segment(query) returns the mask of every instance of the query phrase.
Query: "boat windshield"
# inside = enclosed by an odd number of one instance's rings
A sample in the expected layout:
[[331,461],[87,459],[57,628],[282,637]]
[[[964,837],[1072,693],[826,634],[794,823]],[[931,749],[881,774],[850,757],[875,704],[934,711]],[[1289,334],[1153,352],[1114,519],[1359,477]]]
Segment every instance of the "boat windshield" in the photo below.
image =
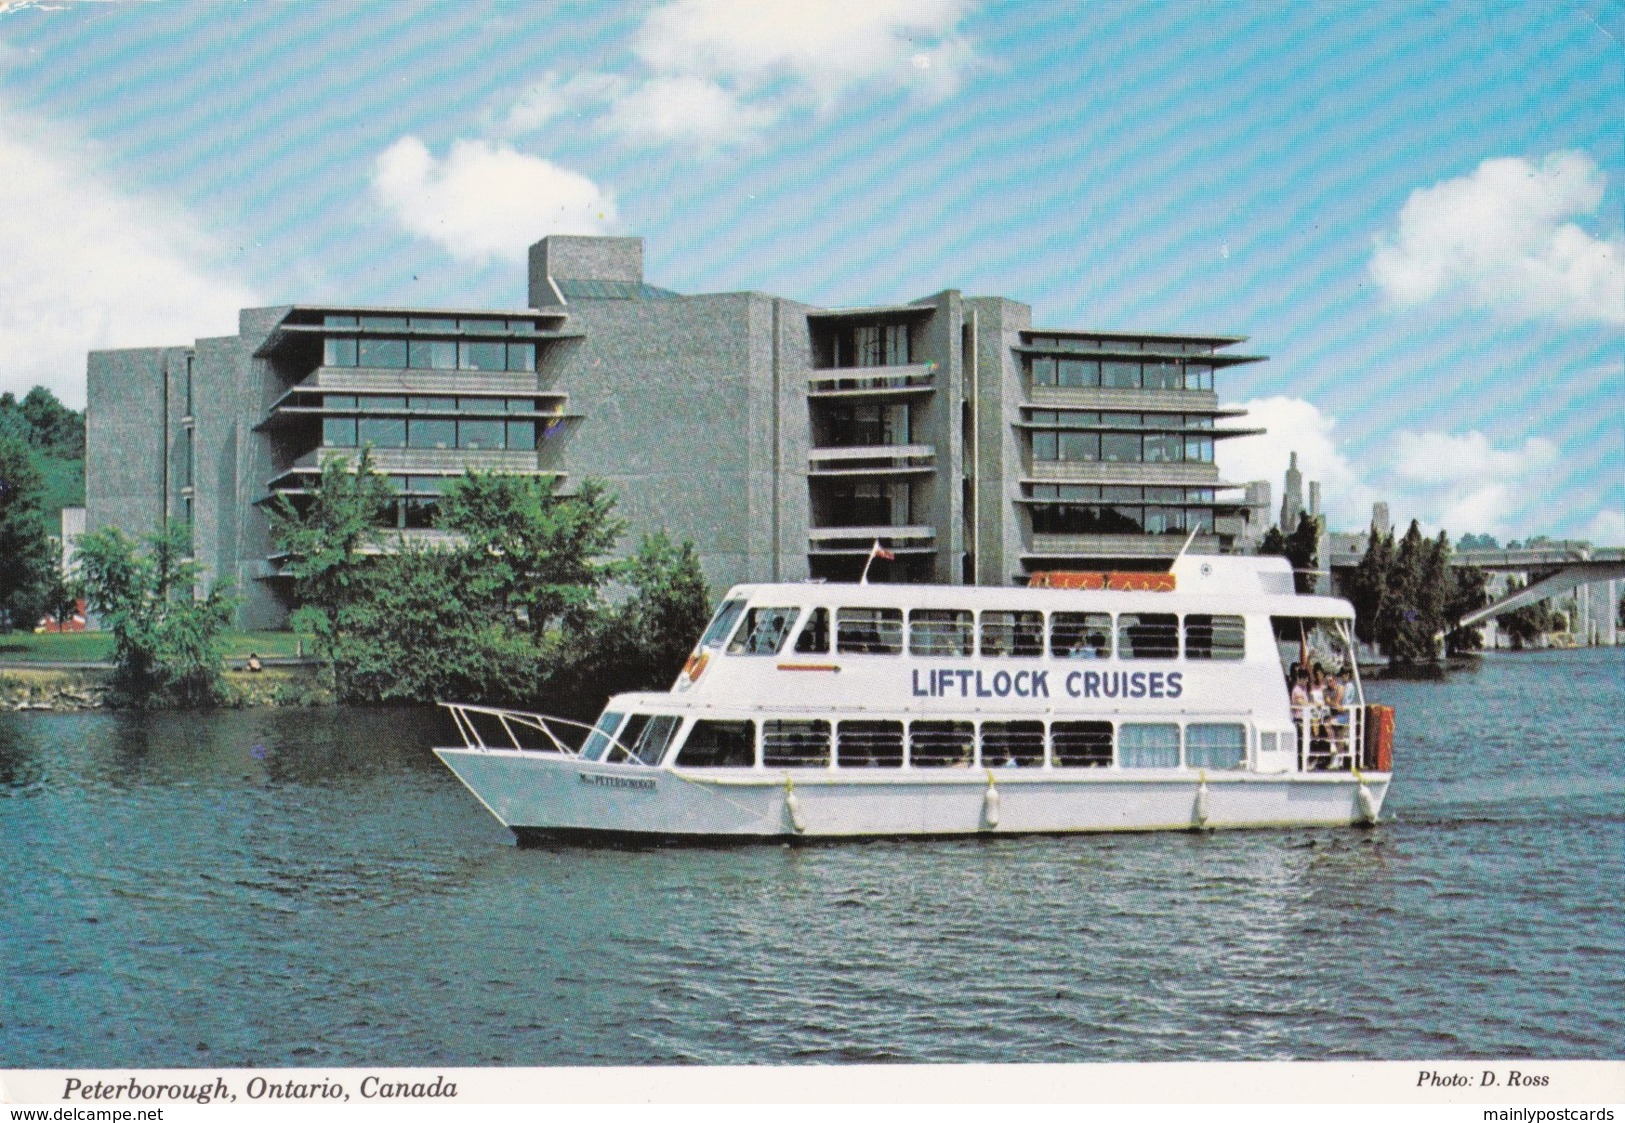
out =
[[745,600],[727,600],[720,606],[702,636],[701,646],[714,648],[722,646],[745,606]]
[[1271,621],[1283,674],[1289,693],[1320,697],[1335,692],[1341,705],[1346,707],[1363,705],[1360,686],[1355,670],[1355,654],[1351,647],[1351,622],[1345,619],[1285,616],[1272,616]]
[[613,742],[613,736],[623,717],[621,713],[605,710],[583,744],[579,754],[581,759],[592,761],[600,760]]

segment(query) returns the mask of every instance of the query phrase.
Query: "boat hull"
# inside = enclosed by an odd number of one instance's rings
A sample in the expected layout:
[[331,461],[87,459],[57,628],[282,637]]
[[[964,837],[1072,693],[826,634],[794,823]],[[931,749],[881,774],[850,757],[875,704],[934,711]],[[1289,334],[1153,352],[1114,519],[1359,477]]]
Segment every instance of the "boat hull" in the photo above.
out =
[[540,834],[752,839],[1049,833],[1352,825],[1376,819],[1390,783],[1388,774],[1310,773],[1195,773],[1184,770],[1139,770],[947,769],[923,775],[873,771],[713,769],[703,771],[592,763],[559,754],[473,749],[435,749],[436,754],[500,821],[522,838]]

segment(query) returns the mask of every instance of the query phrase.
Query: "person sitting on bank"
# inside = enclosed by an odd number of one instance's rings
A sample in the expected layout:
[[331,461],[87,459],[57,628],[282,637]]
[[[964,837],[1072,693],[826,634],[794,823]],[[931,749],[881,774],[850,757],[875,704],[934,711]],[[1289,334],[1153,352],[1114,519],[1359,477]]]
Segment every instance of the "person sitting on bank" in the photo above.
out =
[[256,652],[251,652],[245,664],[245,668],[248,672],[255,673],[260,673],[263,669],[263,665],[259,657]]

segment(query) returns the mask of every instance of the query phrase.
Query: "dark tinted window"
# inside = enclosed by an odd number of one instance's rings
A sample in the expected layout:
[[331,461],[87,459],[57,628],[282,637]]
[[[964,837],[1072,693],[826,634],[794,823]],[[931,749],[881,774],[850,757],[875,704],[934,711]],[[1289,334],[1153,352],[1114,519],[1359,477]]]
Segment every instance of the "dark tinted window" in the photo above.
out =
[[715,767],[748,768],[754,766],[754,723],[746,721],[697,720],[676,759],[676,765],[696,768]]

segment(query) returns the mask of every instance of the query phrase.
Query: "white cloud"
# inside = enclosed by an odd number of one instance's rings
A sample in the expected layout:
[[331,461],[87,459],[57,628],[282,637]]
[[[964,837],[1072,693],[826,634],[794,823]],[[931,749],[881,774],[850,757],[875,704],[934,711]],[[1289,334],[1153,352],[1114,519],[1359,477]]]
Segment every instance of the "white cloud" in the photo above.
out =
[[44,385],[73,406],[83,402],[87,350],[190,342],[196,337],[236,332],[238,308],[262,303],[245,283],[210,262],[220,261],[224,248],[199,231],[202,223],[165,199],[116,187],[93,153],[71,134],[0,104],[0,210],[0,262],[0,389],[21,394],[34,385]]
[[1306,400],[1279,396],[1224,407],[1246,409],[1249,416],[1224,423],[1230,426],[1266,429],[1262,435],[1216,441],[1214,454],[1223,480],[1237,484],[1261,479],[1269,481],[1277,515],[1291,452],[1296,452],[1304,481],[1304,498],[1307,505],[1309,481],[1320,481],[1327,519],[1334,530],[1369,525],[1372,500],[1379,498],[1341,448],[1335,434],[1337,421]]
[[1585,537],[1596,546],[1625,546],[1625,511],[1612,509],[1603,509],[1596,512],[1585,533]]
[[379,155],[374,166],[372,192],[405,230],[435,242],[459,260],[481,262],[492,259],[522,260],[529,244],[545,234],[598,234],[614,229],[617,214],[613,197],[582,174],[502,144],[478,140],[455,140],[447,156],[439,161],[418,137],[404,136]]
[[657,139],[682,135],[700,143],[715,145],[752,132],[770,123],[777,116],[773,110],[749,103],[708,79],[693,76],[653,77],[618,100],[610,117],[611,127],[630,136]]
[[1541,437],[1528,437],[1521,447],[1497,448],[1479,431],[1457,434],[1400,431],[1393,440],[1394,457],[1389,466],[1394,485],[1411,509],[1430,526],[1447,528],[1454,534],[1473,532],[1504,536],[1512,530],[1510,520],[1519,514],[1531,495],[1545,494],[1547,489],[1539,484],[1539,476],[1558,462],[1558,446]]
[[611,103],[624,90],[626,82],[618,76],[591,72],[565,77],[549,71],[543,78],[527,87],[509,108],[498,125],[498,131],[507,136],[518,136],[533,132],[561,116],[593,112]]
[[829,112],[853,88],[869,85],[912,90],[924,97],[940,98],[955,91],[974,58],[969,42],[957,29],[969,6],[965,0],[763,0],[674,0],[650,11],[635,35],[634,52],[643,66],[636,77],[588,73],[563,78],[554,71],[526,88],[497,123],[504,135],[520,135],[568,113],[595,116],[611,131],[641,142],[687,141],[709,147],[748,138],[793,110],[813,108]]
[[1571,220],[1599,213],[1607,179],[1589,157],[1577,151],[1549,155],[1538,164],[1519,158],[1486,159],[1472,174],[1414,190],[1400,212],[1397,231],[1377,237],[1370,265],[1372,276],[1391,298],[1402,304],[1418,304],[1455,292],[1478,305],[1525,316],[1551,316],[1562,320],[1625,323],[1625,238],[1593,236]]
[[971,52],[957,28],[967,6],[953,0],[789,0],[779,3],[740,4],[737,0],[675,0],[651,12],[640,30],[635,50],[656,73],[697,75],[755,87],[788,77],[806,85],[828,101],[851,85],[874,80],[897,86],[925,84],[935,92],[951,92]]

